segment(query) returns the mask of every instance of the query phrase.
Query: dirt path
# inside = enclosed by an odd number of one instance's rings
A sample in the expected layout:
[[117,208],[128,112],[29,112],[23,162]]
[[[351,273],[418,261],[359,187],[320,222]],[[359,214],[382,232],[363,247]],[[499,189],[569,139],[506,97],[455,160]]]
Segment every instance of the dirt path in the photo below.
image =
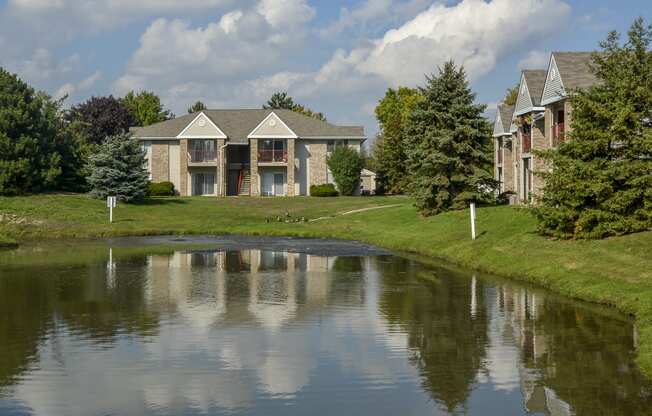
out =
[[349,215],[368,211],[380,209],[399,207],[404,206],[404,204],[394,204],[390,205],[386,205],[370,207],[348,211],[338,213],[332,216],[326,216],[313,219],[308,222],[314,222],[323,220],[327,219],[331,219],[340,216]]

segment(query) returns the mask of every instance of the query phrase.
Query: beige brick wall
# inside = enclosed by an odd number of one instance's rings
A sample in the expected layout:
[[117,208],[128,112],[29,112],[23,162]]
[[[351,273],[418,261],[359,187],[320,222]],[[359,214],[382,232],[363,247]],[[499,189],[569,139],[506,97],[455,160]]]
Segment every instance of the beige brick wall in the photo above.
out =
[[[533,122],[532,131],[532,146],[533,152],[549,149],[549,144],[548,139],[545,134],[545,123],[544,119],[540,119]],[[538,173],[548,169],[546,164],[543,159],[533,154],[532,157],[532,168],[534,173],[532,183],[532,192],[535,197],[540,195],[544,185],[544,181]]]
[[327,167],[326,163],[327,151],[327,141],[311,142],[308,146],[310,155],[310,185],[317,185],[327,183]]
[[510,191],[514,192],[514,180],[513,157],[513,144],[509,137],[503,137],[503,175],[504,191],[506,192]]
[[295,139],[288,139],[287,142],[287,177],[286,175],[287,183],[287,196],[295,196]]
[[217,196],[225,196],[226,192],[226,185],[225,181],[226,173],[226,148],[223,147],[225,143],[225,139],[218,139],[216,143],[217,149],[217,168],[216,177],[217,187],[216,192]]
[[260,196],[260,181],[258,169],[258,139],[251,139],[250,142],[250,196]]
[[180,142],[180,151],[179,149],[180,161],[179,165],[180,171],[180,179],[179,192],[181,196],[189,196],[188,176],[188,140],[183,138]]
[[167,141],[155,141],[151,143],[152,164],[151,162],[152,170],[152,182],[158,182],[169,181],[169,145]]

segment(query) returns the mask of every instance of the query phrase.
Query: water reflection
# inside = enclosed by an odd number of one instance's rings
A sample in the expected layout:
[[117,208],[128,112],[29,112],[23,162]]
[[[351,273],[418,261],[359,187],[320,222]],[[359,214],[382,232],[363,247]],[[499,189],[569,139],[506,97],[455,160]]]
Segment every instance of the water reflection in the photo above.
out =
[[172,251],[156,254],[107,249],[106,258],[0,268],[0,414],[84,415],[89,414],[336,414],[453,414],[632,415],[645,414],[652,404],[652,386],[634,366],[634,330],[628,321],[610,311],[573,302],[510,283],[392,256],[340,257],[257,249]]

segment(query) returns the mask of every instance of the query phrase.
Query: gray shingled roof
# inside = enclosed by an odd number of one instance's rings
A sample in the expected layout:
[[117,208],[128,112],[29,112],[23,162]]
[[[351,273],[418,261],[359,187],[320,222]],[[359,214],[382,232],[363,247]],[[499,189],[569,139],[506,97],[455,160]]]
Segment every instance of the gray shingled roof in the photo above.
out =
[[594,74],[591,72],[589,64],[591,63],[592,52],[552,52],[563,83],[564,88],[568,91],[574,89],[588,88],[596,84],[598,81]]
[[513,115],[515,106],[504,104],[498,104],[498,111],[500,115],[503,128],[505,134],[509,134]]
[[[320,137],[364,137],[364,128],[360,126],[338,126],[309,117],[289,110],[277,109],[235,109],[233,110],[204,110],[203,112],[221,129],[231,142],[244,143],[248,142],[247,136],[273,111],[285,124],[301,138]],[[172,138],[178,136],[185,127],[199,114],[195,113],[145,127],[131,129],[135,137],[160,138]]]
[[524,75],[533,105],[536,107],[540,106],[543,92],[547,76],[547,70],[523,70]]

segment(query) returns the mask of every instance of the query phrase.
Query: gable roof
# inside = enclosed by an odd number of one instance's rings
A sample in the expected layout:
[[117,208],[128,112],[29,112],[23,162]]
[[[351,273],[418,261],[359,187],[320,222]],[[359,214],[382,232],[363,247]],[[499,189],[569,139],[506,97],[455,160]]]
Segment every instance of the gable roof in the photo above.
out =
[[494,125],[494,132],[493,136],[496,137],[504,135],[510,135],[511,125],[513,115],[515,107],[510,105],[504,104],[498,104],[498,110],[496,114],[496,119]]
[[[339,126],[297,113],[291,110],[279,109],[228,109],[224,110],[203,110],[204,114],[227,136],[229,143],[248,143],[248,135],[267,117],[273,112],[300,138],[365,138],[363,126]],[[134,136],[139,138],[166,139],[175,138],[201,113],[198,112],[144,127],[131,128]]]
[[598,79],[593,73],[590,66],[592,59],[593,52],[552,52],[542,99],[543,104],[548,104],[564,98],[567,94],[569,90],[588,88],[598,83]]
[[523,70],[522,72],[517,101],[514,115],[520,115],[528,113],[541,106],[541,98],[545,84],[547,70]]

